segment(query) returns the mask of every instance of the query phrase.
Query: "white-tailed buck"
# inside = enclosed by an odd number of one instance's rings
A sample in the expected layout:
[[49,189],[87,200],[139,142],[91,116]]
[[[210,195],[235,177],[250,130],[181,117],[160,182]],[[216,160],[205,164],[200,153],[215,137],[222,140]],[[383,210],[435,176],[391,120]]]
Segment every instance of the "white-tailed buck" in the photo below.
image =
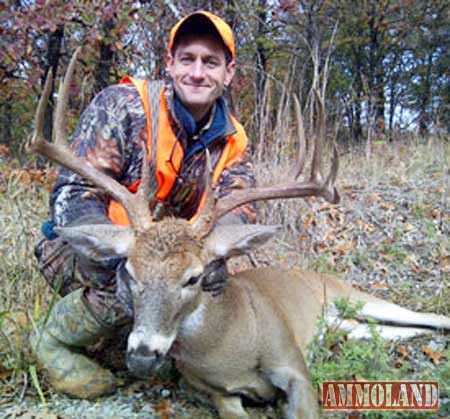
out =
[[[33,144],[37,152],[83,176],[95,185],[102,188],[125,207],[131,222],[131,227],[108,225],[88,225],[57,230],[77,251],[92,258],[105,253],[126,258],[126,280],[129,286],[134,310],[134,324],[127,343],[127,363],[130,370],[140,376],[149,376],[166,355],[174,357],[178,368],[190,384],[210,395],[222,418],[248,418],[241,404],[242,395],[258,401],[270,400],[282,393],[288,398],[284,415],[288,418],[313,418],[319,416],[317,399],[309,381],[304,354],[315,333],[316,322],[324,310],[324,305],[339,297],[362,302],[361,317],[370,317],[399,326],[380,326],[381,334],[409,336],[426,332],[428,328],[450,329],[450,319],[439,315],[417,313],[358,291],[332,276],[298,270],[287,270],[268,268],[247,270],[232,276],[225,291],[217,297],[202,291],[199,280],[206,266],[215,259],[239,255],[265,242],[279,229],[275,226],[251,225],[215,225],[216,220],[237,206],[257,200],[319,196],[336,203],[339,198],[334,185],[338,167],[338,158],[335,150],[329,176],[324,181],[320,172],[321,141],[325,135],[324,109],[319,97],[318,128],[310,179],[304,183],[296,181],[271,187],[237,191],[230,196],[217,200],[210,185],[202,212],[192,223],[182,219],[166,218],[155,220],[149,208],[148,185],[149,164],[145,152],[140,189],[135,194],[71,153],[65,144],[64,118],[69,81],[75,60],[74,56],[59,94],[55,123],[56,141],[54,145],[45,141],[42,134],[44,110],[50,91],[49,77],[36,114],[36,131]],[[299,107],[296,103],[301,151],[297,175],[302,171],[304,159],[304,139]],[[356,335],[364,334],[364,323],[341,323]]]

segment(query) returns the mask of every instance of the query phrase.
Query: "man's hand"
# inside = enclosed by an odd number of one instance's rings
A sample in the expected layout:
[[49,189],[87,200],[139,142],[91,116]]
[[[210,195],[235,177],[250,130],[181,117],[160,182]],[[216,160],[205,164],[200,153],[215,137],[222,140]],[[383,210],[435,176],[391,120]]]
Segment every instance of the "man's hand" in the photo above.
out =
[[202,289],[207,292],[211,292],[213,296],[217,296],[221,294],[225,288],[228,282],[228,273],[225,259],[217,259],[208,264],[205,268],[201,281]]

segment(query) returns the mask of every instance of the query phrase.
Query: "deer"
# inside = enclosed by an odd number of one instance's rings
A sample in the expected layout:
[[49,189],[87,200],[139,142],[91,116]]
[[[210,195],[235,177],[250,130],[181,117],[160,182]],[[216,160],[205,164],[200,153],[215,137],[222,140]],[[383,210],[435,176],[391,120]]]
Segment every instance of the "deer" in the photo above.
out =
[[370,318],[391,324],[378,326],[381,335],[390,338],[409,337],[427,333],[432,329],[450,329],[450,318],[432,313],[419,313],[359,291],[334,276],[294,269],[266,267],[246,270],[231,275],[224,291],[217,297],[201,290],[200,279],[208,264],[218,258],[228,258],[243,254],[263,244],[280,230],[279,226],[258,225],[229,225],[216,223],[221,217],[240,205],[261,200],[317,196],[335,204],[341,199],[335,186],[338,170],[338,154],[335,147],[328,175],[324,177],[320,169],[322,141],[325,136],[324,103],[318,99],[318,134],[315,142],[309,180],[297,180],[305,165],[305,140],[299,103],[294,101],[298,126],[299,154],[294,180],[270,186],[235,191],[226,197],[218,198],[211,182],[211,170],[206,172],[207,190],[201,211],[193,221],[154,215],[155,197],[149,197],[149,162],[145,143],[140,186],[136,193],[131,193],[127,188],[72,153],[67,142],[65,117],[69,87],[79,49],[72,58],[59,91],[54,123],[55,140],[52,144],[43,137],[45,107],[51,91],[52,73],[48,76],[36,111],[32,150],[79,174],[123,205],[130,219],[130,226],[104,225],[84,225],[73,227],[60,227],[55,230],[78,252],[91,258],[106,254],[126,259],[121,280],[127,285],[133,308],[133,325],[127,341],[126,357],[128,369],[136,376],[147,378],[159,367],[165,358],[172,357],[185,380],[195,389],[208,394],[222,419],[249,418],[242,404],[242,396],[261,402],[271,401],[279,397],[286,398],[284,413],[286,418],[319,418],[319,408],[316,394],[311,384],[305,359],[309,345],[317,332],[317,320],[324,314],[333,319],[337,314],[330,308],[336,299],[345,298],[361,304],[357,321],[338,323],[354,337],[365,337],[368,331],[365,319]]

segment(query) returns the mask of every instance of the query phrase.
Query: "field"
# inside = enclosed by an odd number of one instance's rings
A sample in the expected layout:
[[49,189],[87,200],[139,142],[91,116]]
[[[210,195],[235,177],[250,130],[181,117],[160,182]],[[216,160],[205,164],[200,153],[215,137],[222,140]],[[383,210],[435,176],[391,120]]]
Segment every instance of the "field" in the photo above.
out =
[[[411,139],[392,143],[374,143],[370,157],[358,149],[340,150],[341,162],[338,186],[342,194],[342,202],[338,205],[331,205],[315,199],[292,202],[283,201],[260,205],[264,223],[283,224],[284,232],[252,256],[258,263],[295,266],[337,274],[362,289],[412,309],[450,315],[449,180],[449,144],[442,139],[423,141]],[[93,402],[78,401],[54,394],[36,368],[29,350],[27,338],[37,319],[45,314],[53,296],[36,270],[33,247],[40,237],[40,224],[47,216],[48,191],[52,181],[52,171],[26,170],[4,150],[0,158],[0,229],[2,233],[0,246],[0,417],[73,418],[122,418],[181,417],[204,418],[215,417],[206,400],[197,394],[193,394],[171,373],[152,378],[149,382],[135,381],[124,371],[118,373],[122,384],[116,395]],[[370,342],[352,342],[329,326],[325,335],[313,345],[309,359],[314,382],[318,384],[325,379],[363,378],[370,379],[438,379],[440,384],[441,401],[440,416],[447,417],[450,413],[450,341],[448,336],[437,333],[431,337],[387,344],[375,335]],[[284,159],[269,161],[257,159],[256,167],[260,184],[272,181],[273,174],[284,174],[288,168]],[[251,409],[252,417],[278,417],[278,406]],[[230,269],[241,269],[249,264],[246,258],[230,262]],[[388,417],[436,417],[436,415],[396,416],[392,414]]]

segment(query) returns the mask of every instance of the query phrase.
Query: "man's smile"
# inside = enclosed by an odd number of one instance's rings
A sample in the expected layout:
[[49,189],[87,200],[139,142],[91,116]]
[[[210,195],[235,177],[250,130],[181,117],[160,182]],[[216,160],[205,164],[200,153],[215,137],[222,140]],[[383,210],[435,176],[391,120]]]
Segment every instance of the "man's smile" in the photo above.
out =
[[191,87],[189,88],[195,89],[199,88],[199,89],[203,88],[207,88],[211,87],[209,85],[201,84],[192,83],[188,82],[186,82],[182,83],[186,86]]

